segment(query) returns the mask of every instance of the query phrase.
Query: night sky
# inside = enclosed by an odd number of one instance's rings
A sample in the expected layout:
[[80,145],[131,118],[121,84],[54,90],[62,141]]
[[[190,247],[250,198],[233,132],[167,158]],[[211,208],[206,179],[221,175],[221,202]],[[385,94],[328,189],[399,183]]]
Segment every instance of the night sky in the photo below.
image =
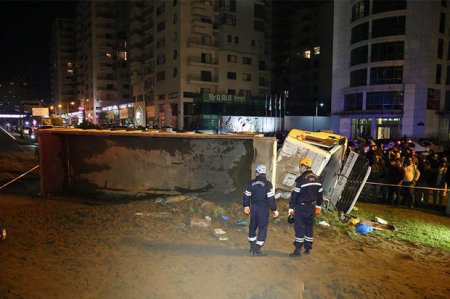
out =
[[72,18],[75,14],[76,0],[64,1],[6,1],[0,0],[0,53],[1,57],[0,70],[0,81],[6,81],[16,76],[26,76],[29,85],[31,99],[42,99],[49,100],[50,94],[49,74],[51,31],[53,21],[57,18]]

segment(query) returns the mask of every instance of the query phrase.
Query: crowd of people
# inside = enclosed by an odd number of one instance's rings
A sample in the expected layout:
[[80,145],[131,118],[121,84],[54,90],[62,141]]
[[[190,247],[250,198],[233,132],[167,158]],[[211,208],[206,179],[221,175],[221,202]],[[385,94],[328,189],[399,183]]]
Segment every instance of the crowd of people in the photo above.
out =
[[417,153],[414,148],[410,147],[408,142],[402,141],[393,142],[390,146],[386,146],[382,143],[378,144],[374,140],[370,139],[360,146],[350,141],[348,151],[354,151],[368,159],[371,168],[371,172],[360,198],[361,200],[366,201],[380,202],[395,205],[404,205],[412,208],[420,206],[426,208],[430,207],[437,208],[446,203],[447,193],[446,189],[450,179],[449,165],[447,157],[444,153],[435,153],[431,152]]

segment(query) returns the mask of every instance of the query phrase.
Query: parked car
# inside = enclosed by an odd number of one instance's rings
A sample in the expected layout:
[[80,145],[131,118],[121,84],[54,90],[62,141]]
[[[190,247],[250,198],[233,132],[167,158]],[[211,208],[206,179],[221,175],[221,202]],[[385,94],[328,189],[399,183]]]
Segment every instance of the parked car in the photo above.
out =
[[425,139],[419,139],[419,141],[418,142],[423,146],[429,149],[427,150],[434,153],[443,153],[444,151],[444,147],[440,145],[438,145],[429,140]]
[[417,154],[418,153],[419,153],[423,155],[427,155],[431,153],[430,152],[428,148],[415,141],[410,140],[407,142],[407,146],[413,148]]

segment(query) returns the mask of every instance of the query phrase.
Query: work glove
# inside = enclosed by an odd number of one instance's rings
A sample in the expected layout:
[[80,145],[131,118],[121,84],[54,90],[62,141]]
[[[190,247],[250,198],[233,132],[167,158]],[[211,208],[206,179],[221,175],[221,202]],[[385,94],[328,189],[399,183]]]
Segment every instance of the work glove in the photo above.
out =
[[321,206],[317,206],[316,204],[315,210],[315,214],[318,215],[321,213]]
[[278,210],[275,210],[273,213],[273,218],[275,218],[273,219],[278,218],[279,214]]
[[289,209],[288,212],[289,215],[294,215],[294,209]]
[[251,214],[250,213],[250,208],[251,207],[248,206],[244,207],[244,213],[247,215]]

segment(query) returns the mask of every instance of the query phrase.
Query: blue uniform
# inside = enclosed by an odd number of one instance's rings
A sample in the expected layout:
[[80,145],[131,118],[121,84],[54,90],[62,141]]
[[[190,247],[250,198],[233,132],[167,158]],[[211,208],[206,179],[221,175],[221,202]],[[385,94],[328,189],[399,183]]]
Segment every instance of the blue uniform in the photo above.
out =
[[[256,245],[262,246],[264,243],[267,236],[267,231],[269,220],[269,209],[273,211],[277,210],[272,183],[266,179],[266,175],[258,175],[256,178],[248,182],[246,189],[244,193],[243,202],[243,207],[250,207],[250,219],[248,239],[250,243],[256,241]],[[256,235],[256,231],[258,228],[258,235]]]
[[323,189],[319,178],[309,169],[296,179],[294,188],[292,192],[289,204],[289,208],[295,210],[295,219],[294,223],[295,233],[295,246],[301,249],[304,243],[305,250],[312,250],[313,234],[313,229],[315,214],[315,205],[320,206],[323,200],[322,193]]

